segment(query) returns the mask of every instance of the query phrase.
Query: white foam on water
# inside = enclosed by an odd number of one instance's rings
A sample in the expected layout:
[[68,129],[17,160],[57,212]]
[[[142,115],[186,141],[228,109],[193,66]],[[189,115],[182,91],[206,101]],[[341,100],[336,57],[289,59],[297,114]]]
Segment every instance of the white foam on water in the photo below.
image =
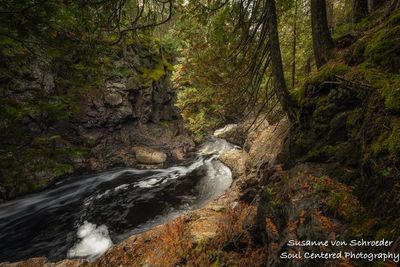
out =
[[230,169],[224,164],[217,160],[212,161],[207,163],[207,174],[204,180],[204,190],[210,194],[210,200],[223,194],[230,186],[232,182],[232,173]]
[[129,184],[123,184],[119,186],[117,186],[114,190],[115,192],[121,190],[127,189],[129,186]]
[[[112,190],[108,189],[103,193],[99,194],[96,196],[96,199],[100,199],[109,193],[110,193],[110,191]],[[89,202],[85,202],[84,204],[86,205],[90,204],[90,200]]]
[[135,183],[135,186],[142,188],[149,188],[163,184],[167,182],[168,181],[178,179],[193,171],[203,165],[204,163],[203,159],[200,158],[190,165],[186,167],[187,166],[181,166],[171,167],[167,169],[162,170],[160,169],[156,169],[161,173],[157,173],[148,177],[146,180],[138,181],[140,182]]
[[221,153],[240,148],[241,147],[239,147],[228,142],[226,140],[213,137],[210,137],[210,140],[202,145],[199,149],[198,152],[199,155],[220,155]]
[[158,183],[160,180],[156,178],[152,178],[144,181],[142,181],[139,182],[135,185],[141,188],[149,188],[154,187],[154,185]]
[[67,256],[68,258],[83,257],[91,261],[95,259],[100,256],[108,250],[113,244],[109,236],[108,230],[106,226],[104,225],[97,226],[87,221],[82,225],[78,228],[77,235],[80,241],[76,244],[68,251]]

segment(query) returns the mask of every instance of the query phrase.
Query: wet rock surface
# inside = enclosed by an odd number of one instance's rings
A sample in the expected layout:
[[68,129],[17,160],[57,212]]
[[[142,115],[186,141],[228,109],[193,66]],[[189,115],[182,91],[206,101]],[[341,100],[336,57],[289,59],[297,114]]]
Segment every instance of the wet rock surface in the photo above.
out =
[[219,160],[229,167],[232,171],[232,172],[235,177],[238,177],[244,174],[245,174],[246,168],[245,163],[247,154],[241,150],[235,150],[227,152],[226,152],[222,154],[219,156]]

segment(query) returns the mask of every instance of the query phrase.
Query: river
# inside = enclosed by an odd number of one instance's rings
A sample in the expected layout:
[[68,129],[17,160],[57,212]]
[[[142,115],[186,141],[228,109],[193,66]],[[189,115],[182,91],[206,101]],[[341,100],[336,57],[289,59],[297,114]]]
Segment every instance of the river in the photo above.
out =
[[196,209],[223,194],[229,187],[232,181],[231,171],[217,159],[219,153],[236,148],[224,140],[212,137],[200,147],[195,157],[184,164],[163,169],[143,170],[128,168],[115,169],[92,175],[71,177],[63,180],[44,191],[0,204],[0,262],[12,262],[43,255],[53,261],[69,258],[81,257],[92,260],[103,254],[111,245],[122,241],[131,235],[145,231],[174,218],[185,211]]

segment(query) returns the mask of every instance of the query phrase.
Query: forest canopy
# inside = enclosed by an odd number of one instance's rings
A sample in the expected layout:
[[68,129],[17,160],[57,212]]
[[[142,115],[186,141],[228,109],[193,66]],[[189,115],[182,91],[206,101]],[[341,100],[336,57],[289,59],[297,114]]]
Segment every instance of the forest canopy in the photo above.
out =
[[[380,18],[395,17],[398,0],[342,0],[293,0],[192,1],[154,0],[147,1],[121,0],[115,1],[107,0],[99,1],[81,0],[75,1],[24,0],[20,1],[2,1],[0,7],[1,80],[5,83],[0,94],[7,95],[15,86],[19,77],[25,74],[28,61],[51,66],[58,71],[57,95],[38,106],[32,103],[21,110],[11,106],[5,110],[12,115],[21,118],[33,110],[50,112],[49,121],[65,116],[77,109],[73,99],[80,92],[98,87],[104,80],[105,74],[111,71],[120,72],[130,71],[112,63],[119,54],[122,46],[122,57],[126,56],[126,47],[133,44],[145,44],[155,51],[161,51],[163,60],[153,72],[137,69],[148,82],[156,81],[164,72],[164,67],[173,71],[173,82],[178,94],[177,104],[189,130],[199,139],[209,130],[225,124],[261,114],[271,122],[285,116],[294,124],[299,118],[299,107],[298,98],[310,74],[321,68],[330,61],[338,58],[337,51],[344,45],[357,39],[362,30],[375,27],[380,24]],[[385,65],[386,56],[374,55],[381,47],[370,44],[367,48],[372,64]],[[398,68],[395,62],[383,67]],[[397,28],[392,28],[394,35]]]
[[[211,86],[230,87],[234,95],[249,106],[253,106],[256,102],[261,105],[271,98],[266,89],[270,83],[268,77],[274,72],[275,87],[280,88],[277,92],[287,92],[286,83],[292,87],[305,76],[295,70],[309,70],[315,58],[315,65],[320,68],[328,59],[328,51],[334,47],[331,35],[340,35],[341,29],[348,28],[357,29],[369,13],[381,6],[384,2],[376,0],[369,3],[361,0],[345,1],[273,1],[260,0],[244,1],[209,1],[205,4],[201,1],[133,1],[129,0],[107,1],[92,1],[88,0],[72,1],[1,1],[1,38],[2,44],[16,45],[18,51],[27,50],[37,55],[45,49],[47,54],[64,56],[72,49],[77,50],[75,57],[101,52],[101,46],[127,42],[128,38],[136,38],[142,33],[161,38],[166,44],[173,45],[181,60],[180,71],[196,65],[200,75],[190,75],[204,84],[194,86],[206,90]],[[289,106],[293,105],[286,94],[278,96],[281,106]],[[282,54],[283,64],[281,69],[279,62],[272,64],[274,54]],[[398,3],[394,0],[387,7],[389,13]],[[279,78],[275,75],[285,77],[287,82]],[[210,67],[201,70],[201,65]],[[271,49],[282,50],[271,53]],[[272,65],[280,70],[273,71]],[[210,66],[209,61],[217,62]],[[309,52],[314,48],[314,55]],[[277,28],[276,35],[272,32]],[[202,72],[208,71],[207,76]]]

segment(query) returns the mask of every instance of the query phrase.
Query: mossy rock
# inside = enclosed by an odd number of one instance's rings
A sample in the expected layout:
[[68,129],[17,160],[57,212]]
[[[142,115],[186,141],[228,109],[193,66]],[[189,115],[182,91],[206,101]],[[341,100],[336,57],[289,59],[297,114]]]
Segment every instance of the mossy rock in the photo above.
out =
[[359,64],[365,61],[365,50],[368,43],[368,42],[367,38],[363,38],[359,40],[351,47],[352,55],[352,59],[355,64]]
[[310,78],[305,82],[305,87],[307,87],[311,85],[320,85],[327,82],[336,80],[336,75],[340,75],[344,74],[349,71],[350,68],[346,65],[341,63],[332,62],[330,63],[325,65],[320,69],[316,72],[312,74]]
[[384,27],[374,34],[373,35],[365,49],[364,55],[366,59],[374,65],[379,67],[384,70],[389,71],[395,73],[400,73],[400,25],[390,28]]
[[[400,228],[392,222],[398,221],[400,195],[398,190],[400,173],[400,53],[400,11],[396,11],[389,21],[371,26],[365,36],[352,45],[350,52],[356,66],[351,67],[338,62],[330,62],[317,72],[313,73],[304,85],[294,94],[298,100],[301,109],[299,123],[294,126],[289,135],[289,150],[292,154],[289,166],[302,162],[328,163],[330,167],[328,172],[336,180],[352,186],[354,193],[366,208],[373,218],[361,222],[360,218],[351,218],[344,215],[345,219],[358,226],[350,229],[357,235],[369,234],[371,238],[381,229],[379,236],[383,235],[388,238],[397,238]],[[338,212],[339,203],[343,203],[344,196],[340,191],[336,194],[333,187],[325,204],[328,212]]]
[[391,79],[386,80],[382,80],[382,84],[380,88],[379,86],[379,91],[381,95],[385,98],[385,106],[390,110],[396,112],[400,112],[400,75],[397,75]]
[[400,24],[400,9],[397,9],[397,10],[393,12],[393,13],[388,20],[386,24],[386,26],[390,27],[391,26],[395,26]]
[[[355,84],[359,84],[363,89],[357,91],[359,98],[365,98],[372,93],[377,92],[382,97],[384,101],[384,106],[391,112],[400,113],[400,74],[395,74],[383,72],[377,69],[369,67],[365,65],[351,68],[351,70],[344,75],[345,78],[351,81]],[[369,89],[365,88],[367,85]]]
[[344,165],[337,162],[333,162],[335,163],[330,163],[326,164],[326,168],[327,174],[336,180],[342,183],[347,184],[351,184],[355,181],[360,178],[360,174],[357,168],[352,168]]
[[383,132],[375,141],[371,146],[373,154],[374,155],[380,155],[383,153],[388,153],[392,157],[400,157],[400,122],[398,118],[392,120],[391,125],[391,126],[388,130]]

